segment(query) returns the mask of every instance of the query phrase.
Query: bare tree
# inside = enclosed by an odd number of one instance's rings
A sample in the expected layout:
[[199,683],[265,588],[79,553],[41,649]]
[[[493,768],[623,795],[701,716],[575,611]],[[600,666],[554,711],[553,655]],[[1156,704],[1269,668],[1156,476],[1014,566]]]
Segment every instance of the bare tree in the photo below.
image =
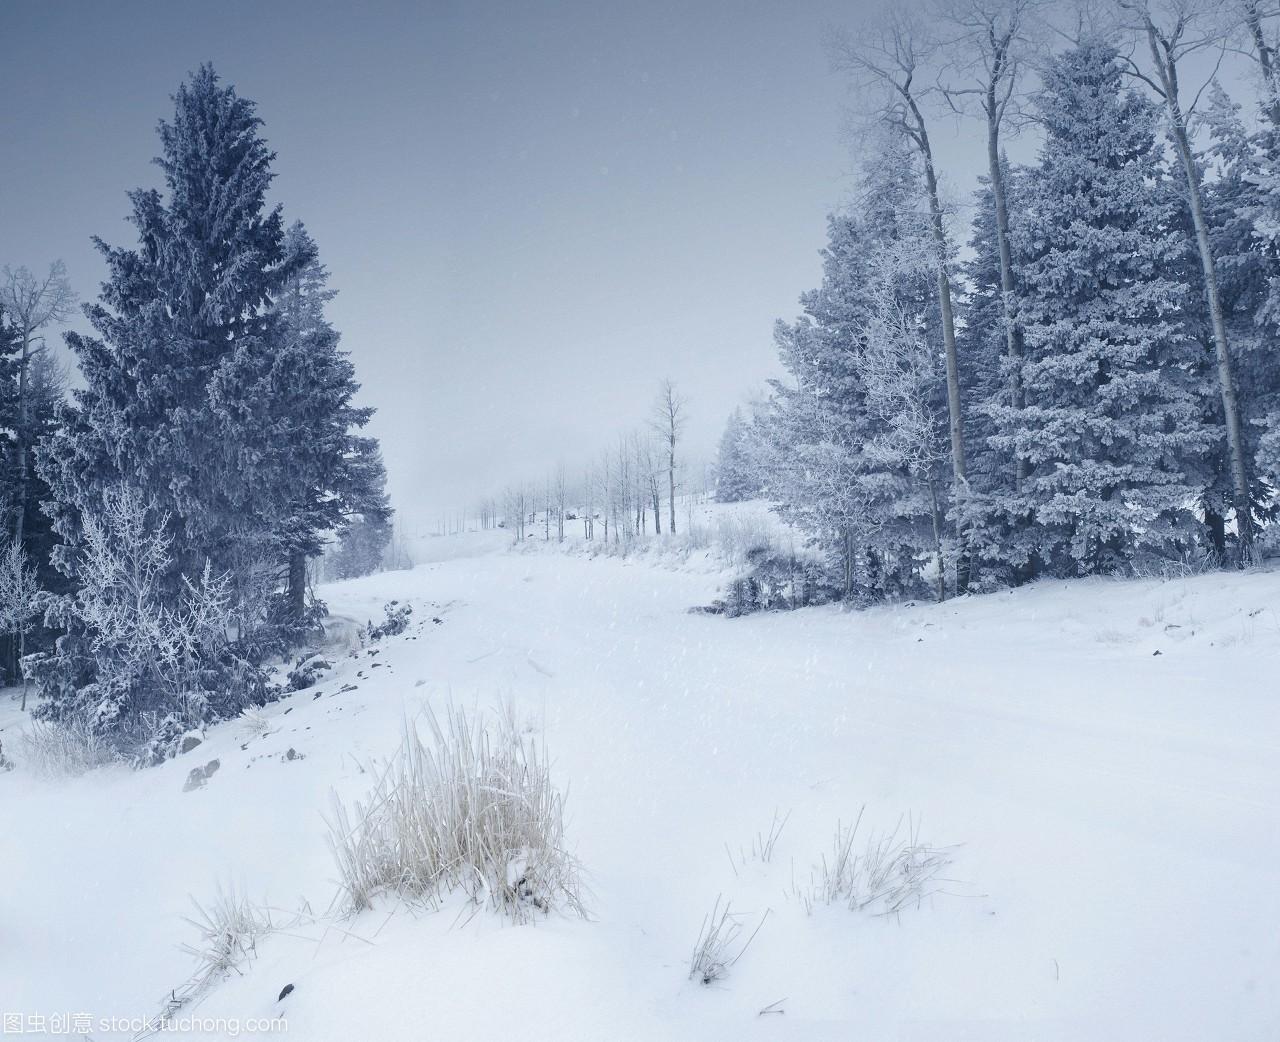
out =
[[[952,65],[950,81],[943,92],[956,109],[974,101],[985,122],[988,175],[993,198],[1007,354],[1010,361],[1010,395],[1013,408],[1025,408],[1025,395],[1020,364],[1024,353],[1024,339],[1016,308],[1015,277],[1010,240],[1010,228],[1005,171],[1001,148],[1001,133],[1012,110],[1016,113],[1017,90],[1028,40],[1028,17],[1038,0],[950,0],[942,9],[943,18],[957,31],[950,47],[961,57]],[[1028,460],[1019,453],[1015,462],[1015,486],[1019,490],[1028,473]]]
[[620,433],[616,452],[615,483],[613,498],[615,509],[615,543],[622,541],[623,521],[631,525],[632,473],[631,460],[626,437]]
[[1277,74],[1277,45],[1274,39],[1267,34],[1265,23],[1280,14],[1273,5],[1265,6],[1257,0],[1239,0],[1239,12],[1252,47],[1252,56],[1258,66],[1265,94],[1263,109],[1273,127],[1280,128],[1280,85]]
[[668,377],[660,383],[658,397],[654,407],[651,426],[663,444],[665,456],[665,467],[668,480],[668,531],[674,535],[676,531],[676,495],[677,449],[687,421],[687,401],[678,391],[674,382]]
[[640,454],[644,488],[652,507],[654,519],[655,535],[662,535],[661,510],[661,469],[652,439],[637,437],[637,447]]
[[[19,663],[25,654],[25,638],[32,622],[39,614],[37,595],[39,591],[35,572],[21,543],[14,539],[0,554],[0,629],[14,638],[17,646],[17,659]],[[26,710],[27,696],[27,681],[24,673],[23,679],[22,710]]]
[[524,539],[526,516],[526,495],[523,485],[508,487],[503,496],[504,508],[503,508],[505,523],[512,527],[513,540],[518,543]]
[[62,260],[56,260],[42,279],[23,266],[16,268],[5,267],[0,275],[0,306],[7,311],[19,334],[20,348],[18,412],[15,448],[17,454],[18,500],[13,535],[18,544],[23,541],[28,497],[30,444],[29,367],[33,354],[47,350],[38,331],[52,323],[66,322],[76,301]]
[[601,506],[603,525],[603,540],[607,547],[609,540],[610,524],[611,518],[612,486],[611,457],[609,452],[605,451],[602,458],[602,462],[599,472]]
[[1150,62],[1148,69],[1132,58],[1127,61],[1130,73],[1149,87],[1165,106],[1171,137],[1184,174],[1186,194],[1194,228],[1215,345],[1218,380],[1233,484],[1233,504],[1239,540],[1239,566],[1249,564],[1254,558],[1254,534],[1248,469],[1230,348],[1208,224],[1204,209],[1200,166],[1187,124],[1212,76],[1205,79],[1188,104],[1183,102],[1179,77],[1181,64],[1192,56],[1207,52],[1220,63],[1228,44],[1230,25],[1220,0],[1118,0],[1128,19],[1128,26],[1147,46]]
[[[948,412],[953,484],[958,506],[968,493],[958,359],[949,265],[950,247],[925,108],[943,91],[925,78],[938,58],[938,44],[914,13],[896,9],[880,25],[864,28],[856,37],[846,33],[833,36],[832,49],[836,67],[853,75],[856,85],[869,95],[880,95],[873,119],[905,137],[921,158],[936,254],[936,283],[945,351]],[[957,562],[957,587],[960,592],[967,590],[970,570],[968,555],[962,551]],[[965,542],[962,530],[956,534]]]
[[596,482],[596,477],[593,469],[589,467],[584,471],[581,504],[584,540],[589,541],[594,539],[595,490]]
[[557,542],[563,542],[565,537],[565,520],[568,492],[567,474],[564,465],[559,464],[556,471],[553,490],[557,529]]

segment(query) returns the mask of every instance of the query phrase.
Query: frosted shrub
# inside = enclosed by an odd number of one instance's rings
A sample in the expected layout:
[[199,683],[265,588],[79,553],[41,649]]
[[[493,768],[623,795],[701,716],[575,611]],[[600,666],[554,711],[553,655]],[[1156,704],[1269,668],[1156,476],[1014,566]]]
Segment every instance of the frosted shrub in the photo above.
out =
[[349,810],[335,796],[328,840],[338,866],[343,896],[352,911],[367,908],[378,893],[393,892],[434,904],[448,891],[461,890],[478,906],[488,906],[520,923],[555,908],[584,916],[577,861],[564,848],[564,797],[551,783],[544,748],[520,733],[511,712],[501,715],[493,726],[452,706],[441,720],[428,710],[426,742],[415,725],[407,722],[401,745],[366,799]]
[[251,739],[262,737],[270,731],[271,725],[270,719],[259,709],[255,707],[249,707],[243,711],[238,719],[245,737]]
[[50,606],[50,620],[68,630],[53,653],[34,655],[27,659],[46,699],[39,712],[55,720],[74,716],[119,745],[142,749],[139,763],[155,762],[172,752],[167,738],[208,721],[236,714],[262,694],[262,673],[234,651],[229,638],[234,618],[231,574],[215,574],[207,562],[198,577],[175,576],[169,515],[157,511],[156,503],[122,484],[104,490],[101,514],[83,517],[83,542],[76,560],[78,589]]

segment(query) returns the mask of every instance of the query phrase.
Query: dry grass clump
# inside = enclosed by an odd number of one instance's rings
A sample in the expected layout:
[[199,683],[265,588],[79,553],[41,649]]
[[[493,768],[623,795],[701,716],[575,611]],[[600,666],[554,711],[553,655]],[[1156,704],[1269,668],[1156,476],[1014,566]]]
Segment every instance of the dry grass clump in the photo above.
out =
[[758,933],[768,915],[766,911],[750,935],[739,944],[739,939],[744,929],[741,916],[733,915],[728,901],[722,906],[718,895],[712,910],[704,919],[689,960],[689,979],[708,985],[727,976],[729,970],[741,957]]
[[951,848],[935,847],[921,841],[918,822],[902,816],[891,831],[871,834],[864,845],[855,848],[865,806],[851,826],[837,825],[831,856],[823,855],[806,888],[793,887],[793,893],[810,911],[815,903],[843,904],[853,910],[879,915],[896,915],[906,908],[919,905],[929,896],[944,892],[938,884],[947,882],[940,873],[952,863]]
[[79,718],[72,717],[61,721],[34,719],[28,721],[21,735],[21,765],[42,776],[51,778],[80,776],[91,770],[118,761],[118,755],[113,747],[101,739],[87,722]]
[[428,710],[426,742],[415,724],[406,722],[402,743],[365,800],[355,804],[351,812],[335,797],[329,838],[347,905],[353,910],[367,908],[378,894],[390,892],[435,904],[444,893],[460,889],[478,906],[487,905],[519,922],[556,908],[585,916],[577,860],[566,850],[564,834],[564,797],[551,783],[544,747],[520,732],[510,710],[491,723],[451,706],[442,720]]

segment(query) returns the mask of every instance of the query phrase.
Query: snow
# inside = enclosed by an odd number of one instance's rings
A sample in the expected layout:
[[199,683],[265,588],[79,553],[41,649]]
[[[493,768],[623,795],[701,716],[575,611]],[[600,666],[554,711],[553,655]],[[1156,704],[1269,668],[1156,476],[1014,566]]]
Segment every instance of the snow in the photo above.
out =
[[[1178,580],[1045,582],[1009,593],[848,613],[832,607],[730,620],[686,611],[713,598],[723,577],[704,556],[682,568],[671,555],[624,559],[509,547],[506,532],[425,540],[428,564],[324,588],[340,635],[396,598],[414,605],[411,629],[353,657],[332,648],[335,669],[314,687],[264,709],[265,736],[238,722],[213,728],[198,748],[154,770],[104,769],[76,779],[45,781],[22,768],[17,702],[0,695],[0,741],[19,766],[0,779],[0,1013],[145,1018],[191,974],[191,896],[205,905],[230,884],[276,909],[280,921],[305,903],[313,918],[260,941],[255,958],[192,1011],[201,1018],[285,1017],[290,1037],[325,1042],[356,1039],[884,1039],[935,1040],[1274,1039],[1280,1029],[1280,828],[1279,711],[1274,682],[1280,645],[1280,573],[1216,574]],[[366,765],[393,752],[406,717],[451,699],[485,707],[510,699],[522,721],[545,739],[559,786],[568,788],[569,838],[588,875],[590,922],[555,916],[521,927],[452,902],[436,913],[387,900],[352,920],[326,915],[337,889],[323,818],[334,792],[350,802],[371,787]],[[889,828],[910,812],[924,842],[957,846],[945,893],[891,920],[818,905],[810,916],[791,893],[865,804],[864,828]],[[732,902],[748,933],[769,909],[762,930],[724,980],[707,987],[687,980],[689,952],[718,895]],[[767,865],[749,855],[776,812],[792,814]],[[182,791],[189,771],[217,758],[221,767],[201,789]]]

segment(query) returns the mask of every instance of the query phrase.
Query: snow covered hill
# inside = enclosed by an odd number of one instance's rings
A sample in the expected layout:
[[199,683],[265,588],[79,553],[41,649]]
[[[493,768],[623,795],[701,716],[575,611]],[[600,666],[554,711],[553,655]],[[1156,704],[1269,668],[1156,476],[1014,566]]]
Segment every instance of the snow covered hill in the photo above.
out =
[[[0,1013],[23,1016],[90,1015],[96,1039],[125,1038],[193,973],[190,897],[205,905],[232,886],[292,925],[259,941],[253,958],[189,1012],[216,1025],[215,1038],[254,1018],[284,1018],[289,1038],[312,1040],[600,1039],[1257,1040],[1280,1038],[1280,698],[1280,574],[1219,574],[1174,581],[1044,583],[1000,595],[848,613],[827,607],[731,620],[686,612],[713,597],[721,577],[709,571],[548,552],[511,553],[501,532],[436,540],[438,561],[324,589],[335,617],[332,673],[263,712],[265,723],[219,725],[192,751],[154,770],[103,769],[75,779],[43,780],[23,766],[0,776]],[[487,710],[509,700],[522,724],[546,741],[555,781],[568,791],[568,837],[585,870],[590,921],[554,915],[522,927],[455,902],[434,913],[389,899],[353,919],[326,914],[338,888],[324,820],[334,792],[349,802],[370,790],[369,764],[394,753],[406,718],[452,701]],[[891,829],[907,813],[923,842],[954,848],[943,893],[887,918],[801,899],[838,829],[863,809],[863,830]],[[718,896],[758,935],[722,981],[689,981],[688,953]],[[395,598],[414,607],[410,629],[350,655],[355,628]],[[0,742],[20,762],[21,717],[7,700],[0,712]],[[776,817],[789,815],[768,861],[752,854]],[[204,784],[185,791],[191,770],[218,761]]]

